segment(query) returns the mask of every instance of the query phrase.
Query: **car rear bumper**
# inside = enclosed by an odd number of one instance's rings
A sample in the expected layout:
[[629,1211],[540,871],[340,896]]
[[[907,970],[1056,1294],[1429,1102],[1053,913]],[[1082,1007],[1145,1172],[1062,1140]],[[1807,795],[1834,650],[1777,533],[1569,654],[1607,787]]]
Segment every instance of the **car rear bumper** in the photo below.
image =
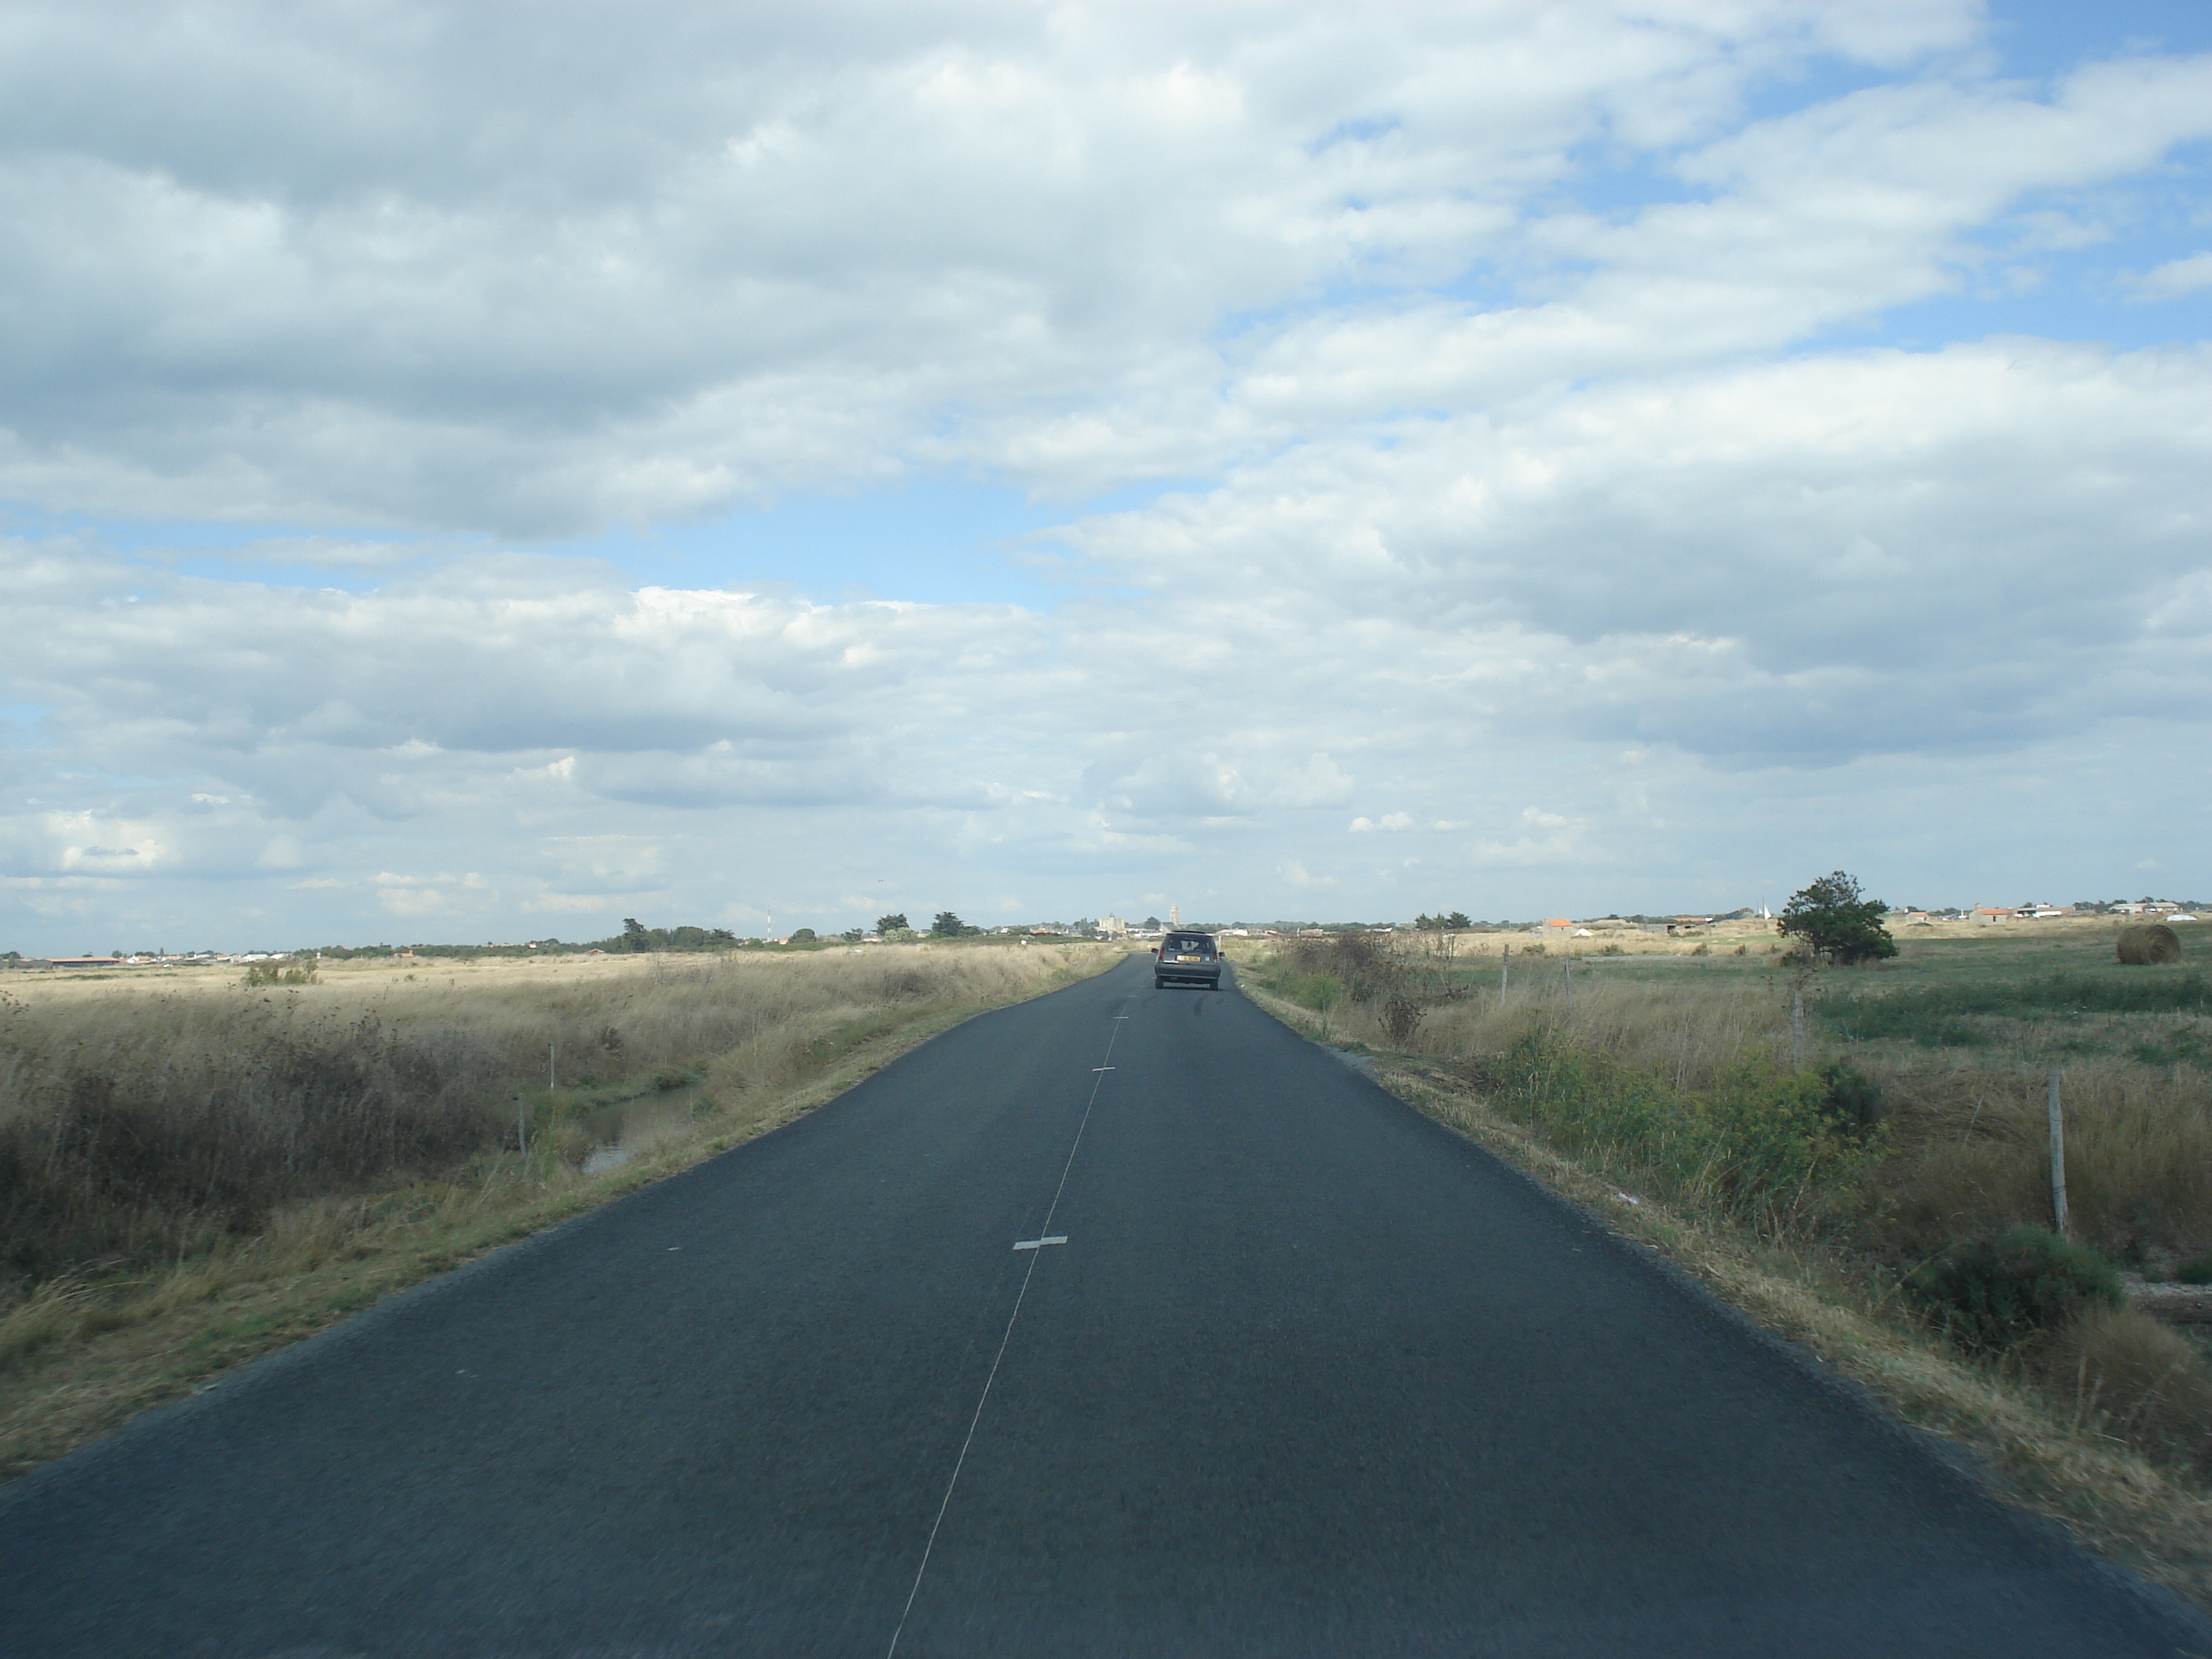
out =
[[1168,963],[1156,964],[1155,975],[1159,981],[1199,984],[1212,987],[1218,986],[1220,972],[1219,965]]

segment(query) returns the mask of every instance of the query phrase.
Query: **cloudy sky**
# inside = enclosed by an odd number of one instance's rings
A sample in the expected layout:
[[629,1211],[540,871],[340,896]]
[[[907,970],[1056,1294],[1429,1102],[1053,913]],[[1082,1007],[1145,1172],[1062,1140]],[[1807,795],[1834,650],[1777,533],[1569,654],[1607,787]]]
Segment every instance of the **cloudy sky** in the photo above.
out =
[[1923,0],[1146,4],[8,4],[0,31],[0,947],[48,951],[600,936],[628,916],[779,932],[951,908],[980,922],[1154,911],[1211,917],[1528,915],[1758,904],[1840,865],[1891,900],[1942,903],[2212,892],[2205,832],[2212,716],[2212,8]]

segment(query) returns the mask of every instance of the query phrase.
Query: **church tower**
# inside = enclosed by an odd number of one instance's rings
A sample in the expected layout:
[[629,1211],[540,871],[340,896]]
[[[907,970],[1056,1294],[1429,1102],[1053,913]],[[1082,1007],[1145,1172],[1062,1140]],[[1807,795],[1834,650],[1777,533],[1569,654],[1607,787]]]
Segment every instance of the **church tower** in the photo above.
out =
[[1172,927],[1180,926],[1179,907],[1171,902],[1170,908],[1169,926]]

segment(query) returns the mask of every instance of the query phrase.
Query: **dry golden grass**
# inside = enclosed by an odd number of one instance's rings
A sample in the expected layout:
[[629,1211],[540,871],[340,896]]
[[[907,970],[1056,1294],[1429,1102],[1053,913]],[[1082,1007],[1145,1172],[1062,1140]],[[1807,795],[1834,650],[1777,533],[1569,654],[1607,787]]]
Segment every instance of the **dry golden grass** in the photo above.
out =
[[[2051,1216],[2047,1148],[2047,1070],[2042,1066],[1875,1056],[1863,1068],[1882,1085],[1893,1150],[1884,1178],[1899,1249],[1933,1250],[1948,1238],[2023,1222],[2048,1225]],[[2195,1070],[2151,1067],[2118,1059],[2094,1057],[2063,1070],[2069,1231],[2115,1259],[2169,1269],[2212,1246],[2212,1082]]]
[[[952,945],[762,957],[639,958],[564,973],[558,966],[405,978],[405,970],[331,975],[296,993],[248,993],[229,982],[58,990],[16,1002],[6,1026],[0,1121],[25,1146],[70,1122],[70,1081],[91,1073],[152,1114],[166,1101],[189,1127],[297,1128],[281,1088],[287,1059],[316,1068],[357,1058],[363,1024],[405,1048],[467,1055],[486,1140],[442,1161],[362,1159],[354,1141],[301,1179],[298,1133],[216,1135],[226,1152],[275,1152],[276,1169],[248,1171],[258,1203],[238,1210],[167,1212],[174,1184],[103,1196],[110,1246],[161,1239],[165,1250],[133,1258],[114,1249],[17,1279],[0,1313],[0,1473],[15,1474],[148,1406],[419,1279],[786,1121],[968,1013],[1034,996],[1120,959],[1104,949]],[[684,1067],[685,1121],[618,1168],[587,1175],[581,1118],[609,1100],[651,1091],[653,1073]],[[526,1154],[514,1146],[517,1095],[529,1099],[536,1127]],[[547,1042],[567,1054],[560,1090],[544,1086]],[[241,1073],[269,1085],[241,1091],[223,1080]],[[357,1113],[355,1127],[378,1146],[380,1127]]]

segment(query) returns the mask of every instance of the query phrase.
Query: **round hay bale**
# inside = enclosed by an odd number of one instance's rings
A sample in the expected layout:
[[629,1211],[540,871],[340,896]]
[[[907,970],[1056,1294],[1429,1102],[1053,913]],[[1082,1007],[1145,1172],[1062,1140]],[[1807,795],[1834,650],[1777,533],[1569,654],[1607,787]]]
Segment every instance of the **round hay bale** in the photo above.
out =
[[2117,939],[2117,953],[2119,963],[2135,965],[2178,963],[2182,956],[2179,938],[2172,927],[2160,924],[2137,924],[2121,927]]

